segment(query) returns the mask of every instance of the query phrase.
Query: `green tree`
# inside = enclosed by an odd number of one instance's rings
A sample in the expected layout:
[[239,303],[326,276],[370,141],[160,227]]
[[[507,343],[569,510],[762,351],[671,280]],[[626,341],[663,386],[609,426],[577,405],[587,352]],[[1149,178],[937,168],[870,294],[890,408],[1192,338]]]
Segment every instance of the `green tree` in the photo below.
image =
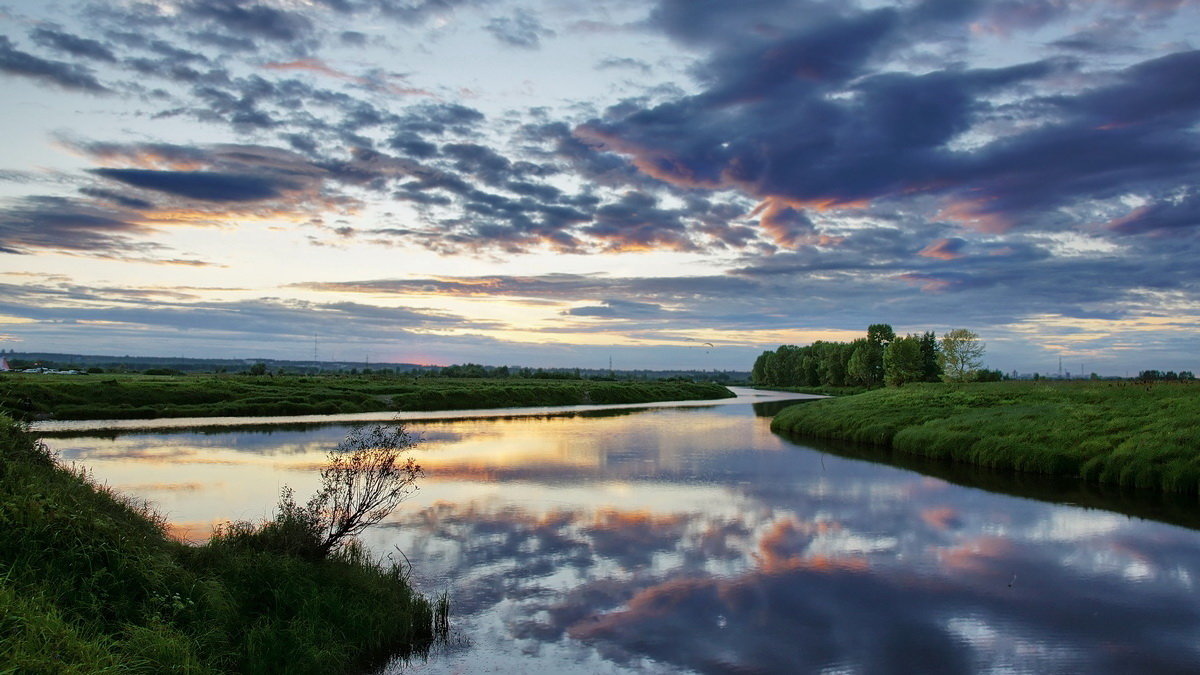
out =
[[941,340],[941,358],[940,362],[944,370],[943,379],[949,382],[964,382],[970,379],[976,370],[980,368],[985,348],[985,344],[979,340],[979,335],[967,329],[954,329],[945,334]]
[[867,330],[867,339],[872,342],[881,346],[885,346],[897,338],[893,328],[888,324],[871,324]]
[[869,386],[877,386],[884,382],[884,364],[883,359],[885,347],[896,338],[894,330],[889,324],[871,324],[867,330],[867,340],[871,347],[866,354],[871,373]]
[[[765,351],[758,356],[754,363],[751,373],[751,380],[754,385],[767,385],[767,363],[769,356],[774,353],[770,351]],[[527,373],[528,369],[522,369],[521,374],[522,377],[528,377]]]
[[909,335],[903,338],[893,339],[884,350],[885,381],[887,385],[899,387],[908,382],[919,381],[923,374],[923,362],[920,336]]
[[922,357],[922,381],[935,382],[941,381],[943,370],[940,360],[940,348],[935,333],[931,331],[927,331],[920,336],[920,345]]
[[265,364],[261,362],[257,362],[250,367],[249,372],[250,375],[259,376],[266,374],[266,368]]
[[870,386],[871,374],[869,352],[872,347],[866,339],[858,339],[849,344],[850,355],[847,364],[846,380],[848,384]]

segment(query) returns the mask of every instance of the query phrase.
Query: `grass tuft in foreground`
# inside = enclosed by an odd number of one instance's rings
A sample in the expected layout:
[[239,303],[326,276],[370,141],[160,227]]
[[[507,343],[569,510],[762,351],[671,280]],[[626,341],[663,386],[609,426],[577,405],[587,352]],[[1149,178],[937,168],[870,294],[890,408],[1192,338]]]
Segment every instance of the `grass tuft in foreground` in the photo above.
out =
[[358,670],[397,655],[406,658],[424,653],[446,624],[447,598],[435,603],[410,589],[399,566],[378,564],[353,541],[318,559],[289,554],[284,546],[265,545],[275,520],[258,526],[242,525],[241,538],[218,536],[204,546],[189,546],[166,537],[163,522],[151,510],[89,480],[85,473],[60,466],[44,447],[11,420],[0,417],[0,529],[5,535],[0,551],[0,672],[179,673],[243,672],[332,673]]
[[772,422],[772,429],[798,436],[846,440],[886,447],[905,453],[1001,469],[1080,478],[1090,482],[1169,492],[1200,493],[1200,384],[1073,383],[1006,382],[957,385],[923,384],[877,390],[849,397],[808,402],[784,409]]

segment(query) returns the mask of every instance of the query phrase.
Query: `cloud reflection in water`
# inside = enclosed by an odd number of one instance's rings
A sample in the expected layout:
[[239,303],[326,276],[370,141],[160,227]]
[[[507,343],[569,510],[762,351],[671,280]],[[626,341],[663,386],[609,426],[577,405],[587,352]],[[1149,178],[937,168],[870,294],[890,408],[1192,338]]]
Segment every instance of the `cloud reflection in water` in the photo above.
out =
[[[404,667],[419,672],[540,669],[549,671],[856,672],[1064,671],[1071,672],[1187,671],[1200,661],[1200,607],[1194,601],[1193,580],[1200,577],[1200,537],[1194,530],[960,486],[903,469],[818,452],[775,437],[747,405],[708,409],[647,411],[624,416],[483,420],[412,424],[427,440],[417,454],[428,473],[419,494],[386,523],[367,534],[368,544],[382,556],[398,546],[413,564],[415,582],[429,591],[451,588],[455,624],[463,639],[427,663]],[[198,489],[148,492],[145,496],[173,500],[172,519],[186,525],[243,515],[252,503],[265,514],[281,481],[302,489],[314,462],[345,430],[336,428],[269,434],[238,432],[195,437],[173,435],[51,440],[108,482],[121,485],[200,484]]]

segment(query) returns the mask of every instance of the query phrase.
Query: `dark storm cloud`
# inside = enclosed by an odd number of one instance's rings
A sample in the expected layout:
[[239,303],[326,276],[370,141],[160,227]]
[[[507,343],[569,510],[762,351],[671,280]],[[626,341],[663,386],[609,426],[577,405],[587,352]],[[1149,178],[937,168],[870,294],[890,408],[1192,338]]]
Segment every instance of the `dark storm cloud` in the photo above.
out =
[[246,202],[270,199],[280,196],[283,190],[297,187],[294,183],[247,174],[231,174],[212,172],[186,171],[161,171],[134,169],[92,169],[90,173],[137,187],[189,198],[210,201]]
[[101,84],[89,70],[81,66],[64,62],[45,59],[17,49],[8,37],[0,35],[0,72],[28,77],[65,88],[97,93],[110,91]]
[[532,12],[522,9],[516,9],[510,17],[495,17],[484,27],[500,42],[511,46],[529,49],[538,49],[542,38],[554,36],[554,32],[544,27],[538,19]]
[[116,62],[116,57],[111,48],[99,41],[93,39],[80,37],[55,28],[45,27],[39,27],[32,32],[30,36],[34,41],[43,46],[61,51],[71,55],[109,63]]

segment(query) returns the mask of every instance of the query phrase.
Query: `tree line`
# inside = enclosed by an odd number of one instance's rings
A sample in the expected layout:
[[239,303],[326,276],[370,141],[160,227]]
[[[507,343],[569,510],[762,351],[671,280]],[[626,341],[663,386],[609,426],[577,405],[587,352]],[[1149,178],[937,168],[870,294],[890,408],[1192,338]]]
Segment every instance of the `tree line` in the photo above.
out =
[[951,330],[939,340],[933,331],[899,337],[889,324],[872,324],[864,337],[848,342],[817,341],[807,346],[782,345],[776,350],[763,352],[756,360],[752,370],[752,381],[756,386],[841,387],[850,386],[877,387],[882,385],[899,386],[911,382],[964,381],[996,378],[999,372],[980,369],[984,346],[975,333],[965,329]]

